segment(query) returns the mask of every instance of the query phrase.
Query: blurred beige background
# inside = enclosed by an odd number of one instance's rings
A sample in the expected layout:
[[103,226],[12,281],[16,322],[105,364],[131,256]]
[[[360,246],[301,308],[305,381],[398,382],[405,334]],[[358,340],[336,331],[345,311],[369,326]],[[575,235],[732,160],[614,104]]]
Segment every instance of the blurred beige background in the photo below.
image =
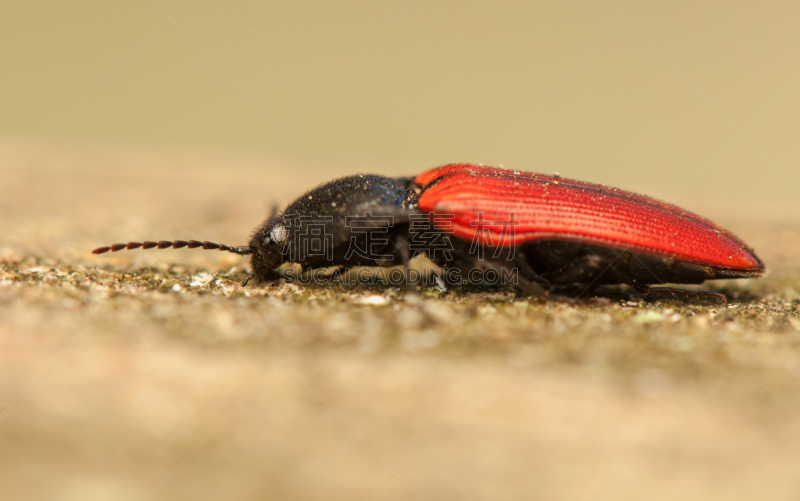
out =
[[[124,2],[7,2],[0,11],[0,433],[0,490],[22,499],[489,499],[798,499],[800,454],[800,296],[800,3],[634,1],[556,2],[221,2],[148,0]],[[169,251],[91,256],[89,249],[119,240],[194,238],[240,245],[271,207],[333,177],[360,172],[408,175],[458,160],[564,175],[637,191],[683,206],[728,227],[753,246],[771,269],[768,278],[703,285],[725,291],[739,306],[726,311],[712,304],[628,303],[625,289],[603,302],[573,306],[522,300],[511,293],[466,291],[405,301],[396,291],[238,287],[246,261],[229,254]]]
[[[14,2],[4,7],[0,27],[0,134],[20,145],[19,158],[2,158],[0,182],[55,149],[101,145],[150,151],[182,151],[223,154],[214,167],[221,186],[237,182],[225,195],[236,198],[242,184],[256,184],[286,201],[304,188],[341,174],[365,171],[409,175],[440,164],[464,161],[560,174],[644,192],[724,220],[771,218],[794,222],[800,218],[800,81],[800,5],[796,2],[665,2],[661,1],[525,2],[220,2],[154,0],[126,2]],[[289,164],[292,190],[271,190],[271,179]],[[92,170],[109,167],[96,159],[83,159]],[[177,173],[183,183],[191,182],[190,170]],[[13,177],[2,190],[14,189]]]

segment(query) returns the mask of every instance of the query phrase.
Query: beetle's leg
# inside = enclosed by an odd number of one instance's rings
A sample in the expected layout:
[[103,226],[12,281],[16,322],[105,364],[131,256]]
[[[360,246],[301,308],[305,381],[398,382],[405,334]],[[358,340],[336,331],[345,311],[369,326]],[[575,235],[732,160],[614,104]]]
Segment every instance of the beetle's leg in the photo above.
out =
[[278,272],[274,270],[266,271],[262,269],[260,274],[257,270],[255,270],[245,278],[241,285],[244,287],[254,279],[256,284],[262,284],[273,283],[279,281],[282,277]]
[[253,272],[245,278],[241,285],[244,287],[250,282],[250,280],[256,276],[256,274],[257,273]]
[[697,299],[719,299],[727,308],[728,304],[727,297],[721,293],[705,291],[693,291],[689,290],[665,287],[650,287],[647,295],[656,295],[674,297]]
[[686,299],[717,299],[723,302],[727,308],[728,305],[727,298],[724,294],[720,293],[704,291],[696,291],[667,287],[651,287],[645,284],[629,279],[612,265],[608,269],[616,278],[620,283],[628,285],[638,292],[648,297],[657,296],[670,297]]
[[728,305],[727,297],[722,293],[703,291],[695,291],[666,287],[651,287],[643,284],[635,283],[628,284],[637,291],[648,297],[657,296],[673,297],[687,299],[717,299],[722,301],[727,308]]
[[515,285],[518,290],[543,300],[560,302],[570,304],[575,304],[583,300],[560,294],[553,294],[548,290],[545,289],[540,283],[529,280],[523,276],[519,276],[518,281]]
[[541,299],[545,299],[549,297],[549,291],[547,291],[538,283],[528,280],[525,276],[519,275],[517,281],[514,285],[517,289],[527,294]]
[[415,295],[418,291],[416,282],[409,280],[410,272],[409,266],[410,258],[410,242],[407,236],[397,234],[394,239],[395,253],[399,258],[404,268],[407,288],[407,292]]
[[[532,296],[542,299],[550,298],[560,300],[561,296],[550,296],[549,291],[545,290],[543,286],[550,284],[547,280],[535,273],[527,263],[519,263],[518,260],[514,260],[511,265],[499,260],[479,259],[475,259],[474,266],[484,270],[489,269],[495,270],[500,277],[504,275],[503,271],[510,272],[517,280],[511,283],[517,290],[526,294]],[[516,268],[517,273],[513,274],[516,264],[521,266]]]
[[520,275],[528,280],[537,284],[546,285],[544,286],[551,285],[549,281],[534,270],[523,256],[523,258],[515,258],[513,261],[513,265],[518,268]]

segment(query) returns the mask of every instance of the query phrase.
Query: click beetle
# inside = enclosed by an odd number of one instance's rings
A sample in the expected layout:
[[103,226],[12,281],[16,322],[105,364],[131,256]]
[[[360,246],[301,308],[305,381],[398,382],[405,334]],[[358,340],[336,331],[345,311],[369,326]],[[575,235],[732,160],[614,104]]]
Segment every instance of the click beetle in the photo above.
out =
[[559,177],[467,164],[454,164],[430,170],[413,178],[392,178],[376,175],[355,175],[335,180],[308,192],[258,226],[247,246],[233,247],[210,242],[186,241],[132,242],[94,249],[94,254],[136,248],[192,248],[217,249],[251,256],[252,273],[246,281],[268,282],[280,277],[275,270],[285,263],[297,263],[305,270],[337,266],[334,276],[354,266],[404,266],[417,254],[424,253],[443,270],[513,272],[514,284],[521,291],[541,297],[547,295],[549,287],[583,283],[588,286],[626,284],[643,294],[727,300],[723,294],[651,286],[655,284],[698,284],[710,279],[756,277],[763,275],[766,268],[753,251],[731,233],[709,221],[676,206],[627,191]]

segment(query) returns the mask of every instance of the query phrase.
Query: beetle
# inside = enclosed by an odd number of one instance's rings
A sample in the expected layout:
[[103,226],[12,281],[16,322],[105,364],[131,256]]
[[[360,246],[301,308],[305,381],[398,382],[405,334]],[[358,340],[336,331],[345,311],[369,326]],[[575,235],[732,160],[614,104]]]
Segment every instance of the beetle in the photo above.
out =
[[[236,247],[197,241],[132,242],[94,249],[95,254],[124,249],[181,247],[215,249],[251,256],[252,274],[244,281],[267,282],[280,278],[275,269],[288,262],[298,263],[303,270],[337,266],[334,277],[354,266],[405,266],[416,254],[424,253],[443,270],[488,270],[514,278],[513,283],[522,292],[541,297],[548,296],[549,287],[583,283],[587,286],[627,284],[642,294],[698,298],[716,298],[728,304],[724,294],[651,286],[664,283],[698,284],[710,279],[757,277],[765,274],[765,265],[740,239],[712,222],[669,203],[619,189],[547,175],[469,164],[452,164],[424,172],[414,178],[359,175],[338,179],[309,191],[257,227],[247,246]],[[320,234],[328,237],[324,252],[304,253]],[[446,242],[447,248],[433,247],[431,241]],[[353,253],[354,246],[369,253]],[[426,238],[416,239],[423,228]],[[362,222],[354,232],[353,221]]]

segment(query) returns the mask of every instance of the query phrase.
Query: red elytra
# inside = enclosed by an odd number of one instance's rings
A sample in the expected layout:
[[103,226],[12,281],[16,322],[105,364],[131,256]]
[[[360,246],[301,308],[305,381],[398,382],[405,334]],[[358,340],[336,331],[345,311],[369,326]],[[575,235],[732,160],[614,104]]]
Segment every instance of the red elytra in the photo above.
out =
[[671,204],[633,193],[609,187],[552,176],[467,164],[456,164],[430,170],[416,177],[415,182],[423,188],[418,207],[426,213],[453,214],[451,228],[455,235],[467,239],[477,239],[483,243],[507,246],[542,240],[572,241],[631,251],[734,272],[739,276],[760,275],[764,270],[764,265],[744,243],[728,231],[705,219]]

